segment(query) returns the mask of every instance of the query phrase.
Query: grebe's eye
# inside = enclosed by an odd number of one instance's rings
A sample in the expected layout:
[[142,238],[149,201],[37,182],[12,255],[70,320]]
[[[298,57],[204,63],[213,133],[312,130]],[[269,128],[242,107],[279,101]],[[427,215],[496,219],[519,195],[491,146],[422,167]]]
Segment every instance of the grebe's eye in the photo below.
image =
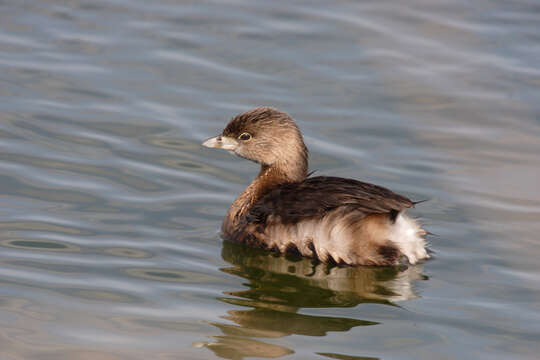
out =
[[237,138],[243,141],[245,141],[250,140],[252,136],[249,133],[245,132],[243,133]]

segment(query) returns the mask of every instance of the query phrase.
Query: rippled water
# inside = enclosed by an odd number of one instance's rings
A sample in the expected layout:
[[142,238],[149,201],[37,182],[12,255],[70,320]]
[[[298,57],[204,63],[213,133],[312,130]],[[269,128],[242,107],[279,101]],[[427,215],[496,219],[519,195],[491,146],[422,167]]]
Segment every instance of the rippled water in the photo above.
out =
[[[305,359],[535,359],[540,351],[540,66],[540,7],[537,1],[420,1],[322,2],[250,1],[189,2],[128,0],[21,1],[0,1],[0,359],[241,359],[247,357]],[[414,211],[436,236],[430,237],[435,259],[409,269],[330,267],[222,243],[217,232],[229,204],[257,172],[255,165],[200,146],[201,140],[217,133],[234,114],[264,103],[291,113],[299,122],[311,152],[311,168],[318,172],[375,182],[416,199],[429,199]]]

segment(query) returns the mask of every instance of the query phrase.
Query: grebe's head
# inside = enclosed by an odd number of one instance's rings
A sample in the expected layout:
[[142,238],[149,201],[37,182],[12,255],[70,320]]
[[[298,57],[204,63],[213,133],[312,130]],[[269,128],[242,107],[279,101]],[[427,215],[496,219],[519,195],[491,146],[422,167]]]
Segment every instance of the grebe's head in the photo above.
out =
[[287,114],[270,107],[259,107],[238,115],[232,119],[220,135],[206,140],[202,145],[211,148],[219,148],[227,150],[241,157],[257,162],[264,166],[276,167],[288,172],[298,171],[307,172],[307,150],[299,129],[294,120]]

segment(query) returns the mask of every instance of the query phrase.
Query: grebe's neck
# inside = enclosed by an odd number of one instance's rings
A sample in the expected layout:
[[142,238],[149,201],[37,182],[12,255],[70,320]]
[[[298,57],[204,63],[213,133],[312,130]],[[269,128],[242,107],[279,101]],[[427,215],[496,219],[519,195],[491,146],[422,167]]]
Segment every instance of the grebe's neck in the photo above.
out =
[[262,165],[259,174],[252,182],[236,199],[230,207],[222,225],[222,231],[225,236],[230,236],[243,218],[248,212],[252,205],[262,198],[268,191],[281,184],[295,182],[302,182],[307,176],[308,165],[307,152],[293,161],[289,161],[268,165]]

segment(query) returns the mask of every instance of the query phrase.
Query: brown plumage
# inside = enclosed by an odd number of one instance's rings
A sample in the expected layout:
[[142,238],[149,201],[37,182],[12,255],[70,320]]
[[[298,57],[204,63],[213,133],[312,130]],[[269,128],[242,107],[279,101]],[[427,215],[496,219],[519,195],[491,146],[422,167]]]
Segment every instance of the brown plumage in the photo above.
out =
[[354,265],[395,265],[406,258],[411,264],[428,257],[423,237],[426,233],[414,221],[403,214],[404,210],[415,205],[412,201],[385,188],[351,179],[324,176],[308,177],[308,153],[299,129],[293,119],[289,115],[269,107],[260,107],[239,115],[232,119],[221,135],[207,140],[202,145],[209,147],[226,149],[239,156],[261,164],[259,175],[232,204],[222,225],[223,236],[229,240],[250,246],[274,250],[282,253],[292,252],[323,261]]

